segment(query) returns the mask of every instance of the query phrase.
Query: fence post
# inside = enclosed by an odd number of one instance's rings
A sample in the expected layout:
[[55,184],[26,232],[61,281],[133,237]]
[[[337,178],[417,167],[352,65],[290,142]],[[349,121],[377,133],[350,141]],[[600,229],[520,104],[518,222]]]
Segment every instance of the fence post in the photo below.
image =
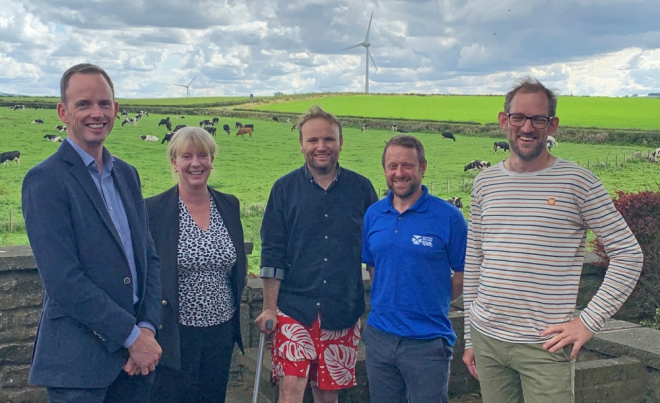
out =
[[9,214],[9,232],[13,232],[14,227],[13,220],[13,209],[10,209]]
[[590,161],[588,158],[587,168],[590,169]]

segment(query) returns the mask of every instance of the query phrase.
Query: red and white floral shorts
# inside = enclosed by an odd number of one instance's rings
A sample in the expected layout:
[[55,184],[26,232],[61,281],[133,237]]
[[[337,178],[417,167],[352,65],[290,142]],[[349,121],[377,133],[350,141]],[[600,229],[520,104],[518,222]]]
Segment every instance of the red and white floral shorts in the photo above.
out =
[[349,388],[356,385],[355,376],[355,367],[357,359],[358,346],[361,330],[360,320],[351,328],[334,331],[320,329],[320,315],[314,322],[311,328],[305,326],[278,310],[277,315],[278,323],[277,330],[272,339],[273,378],[275,382],[282,376],[309,377],[311,382],[322,390],[336,390]]

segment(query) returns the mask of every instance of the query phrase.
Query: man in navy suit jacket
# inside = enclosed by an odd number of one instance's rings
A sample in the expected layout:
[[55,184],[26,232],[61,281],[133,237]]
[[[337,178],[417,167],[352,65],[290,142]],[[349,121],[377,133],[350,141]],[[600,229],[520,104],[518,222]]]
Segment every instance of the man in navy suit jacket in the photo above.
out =
[[23,182],[22,206],[28,236],[45,290],[42,316],[36,340],[29,380],[34,385],[46,386],[50,402],[119,402],[147,402],[154,371],[162,351],[155,338],[160,321],[160,264],[148,226],[148,217],[141,191],[139,177],[135,168],[110,154],[102,144],[113,128],[118,109],[111,80],[105,71],[95,65],[79,64],[66,71],[61,80],[61,100],[57,109],[59,118],[67,125],[67,137],[56,153],[29,171]]

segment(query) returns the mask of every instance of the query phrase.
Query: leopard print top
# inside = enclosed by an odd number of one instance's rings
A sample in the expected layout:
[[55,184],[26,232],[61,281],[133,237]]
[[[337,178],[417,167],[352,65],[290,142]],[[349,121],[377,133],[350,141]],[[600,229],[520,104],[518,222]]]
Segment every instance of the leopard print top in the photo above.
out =
[[233,300],[233,294],[231,288],[231,279],[232,269],[237,259],[236,249],[211,196],[211,209],[210,225],[207,231],[202,231],[194,221],[180,197],[179,198],[179,238],[177,255],[179,294],[179,323],[186,326],[203,327],[215,326],[231,319],[236,311]]

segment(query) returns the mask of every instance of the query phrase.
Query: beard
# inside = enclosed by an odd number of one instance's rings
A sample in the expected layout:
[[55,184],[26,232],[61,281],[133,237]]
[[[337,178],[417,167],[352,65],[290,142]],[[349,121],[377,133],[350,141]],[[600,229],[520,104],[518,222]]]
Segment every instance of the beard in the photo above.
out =
[[421,186],[421,182],[417,182],[413,180],[411,180],[409,185],[407,189],[400,190],[395,188],[393,180],[388,179],[387,182],[388,189],[395,195],[401,199],[406,199],[413,195]]
[[526,162],[532,161],[540,155],[547,146],[545,143],[541,142],[535,147],[527,154],[524,154],[520,149],[515,141],[510,141],[510,149],[521,159]]

